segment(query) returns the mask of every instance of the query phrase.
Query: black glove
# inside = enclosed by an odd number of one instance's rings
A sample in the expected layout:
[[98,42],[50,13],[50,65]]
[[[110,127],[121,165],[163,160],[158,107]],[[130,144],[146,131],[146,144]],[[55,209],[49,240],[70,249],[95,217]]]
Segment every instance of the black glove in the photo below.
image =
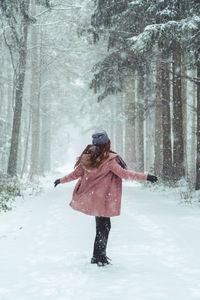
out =
[[157,181],[158,179],[156,176],[148,174],[147,176],[147,180],[152,182],[153,183]]
[[54,185],[55,188],[59,183],[60,185],[60,179],[56,179],[58,180],[55,180]]

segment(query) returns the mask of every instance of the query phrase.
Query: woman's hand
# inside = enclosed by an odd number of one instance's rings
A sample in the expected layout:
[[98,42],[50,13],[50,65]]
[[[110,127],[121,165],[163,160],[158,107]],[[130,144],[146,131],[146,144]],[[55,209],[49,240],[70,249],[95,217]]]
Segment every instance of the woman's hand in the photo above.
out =
[[58,180],[55,180],[54,185],[55,188],[59,183],[60,185],[60,179],[56,179]]
[[147,176],[147,180],[152,182],[153,183],[157,181],[158,179],[156,176],[148,174]]

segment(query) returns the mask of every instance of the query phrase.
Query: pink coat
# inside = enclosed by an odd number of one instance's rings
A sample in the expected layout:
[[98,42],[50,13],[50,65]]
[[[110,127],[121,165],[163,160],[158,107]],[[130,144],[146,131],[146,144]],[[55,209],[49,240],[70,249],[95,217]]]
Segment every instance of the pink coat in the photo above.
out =
[[88,215],[97,216],[111,217],[120,215],[121,204],[122,186],[122,178],[128,180],[146,180],[148,175],[141,173],[137,173],[124,169],[118,164],[117,160],[120,156],[118,154],[110,153],[109,158],[104,161],[98,168],[92,170],[86,169],[87,161],[89,154],[84,154],[80,164],[73,172],[67,175],[60,179],[62,184],[74,180],[79,179],[74,189],[72,199],[70,206],[74,209]]

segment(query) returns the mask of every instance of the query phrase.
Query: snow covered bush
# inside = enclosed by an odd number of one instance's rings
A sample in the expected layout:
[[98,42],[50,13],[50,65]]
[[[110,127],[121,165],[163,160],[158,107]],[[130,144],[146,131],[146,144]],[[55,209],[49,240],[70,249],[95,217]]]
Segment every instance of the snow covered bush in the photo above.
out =
[[19,181],[16,178],[12,179],[8,178],[4,176],[1,176],[0,179],[0,211],[4,211],[11,210],[11,203],[17,196],[21,196],[20,189]]

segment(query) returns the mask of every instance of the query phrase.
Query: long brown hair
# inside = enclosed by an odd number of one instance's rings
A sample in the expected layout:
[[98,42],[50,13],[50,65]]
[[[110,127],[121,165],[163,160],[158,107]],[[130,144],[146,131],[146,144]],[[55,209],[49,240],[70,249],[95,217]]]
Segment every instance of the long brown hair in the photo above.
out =
[[108,158],[109,157],[110,149],[111,144],[109,139],[109,141],[106,144],[102,145],[94,146],[96,145],[88,145],[77,159],[77,160],[74,167],[75,168],[80,164],[82,157],[85,154],[90,154],[90,159],[87,165],[90,168],[98,168],[104,160]]

